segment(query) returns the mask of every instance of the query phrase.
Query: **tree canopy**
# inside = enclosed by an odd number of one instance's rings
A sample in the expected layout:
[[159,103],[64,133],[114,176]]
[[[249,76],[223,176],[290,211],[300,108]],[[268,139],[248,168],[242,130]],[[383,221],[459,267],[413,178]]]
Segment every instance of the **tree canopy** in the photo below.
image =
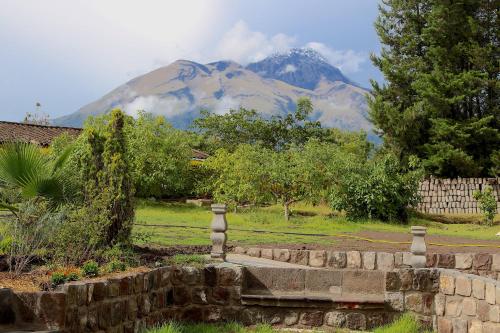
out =
[[386,145],[396,152],[401,160],[407,160],[411,154],[421,158],[428,173],[444,177],[465,177],[495,175],[498,169],[498,159],[500,143],[500,84],[498,80],[500,76],[499,7],[497,0],[470,0],[454,2],[438,0],[383,0],[379,8],[380,12],[375,27],[383,47],[380,55],[372,57],[373,62],[384,74],[387,83],[382,84],[372,81],[373,97],[370,101],[370,116],[383,138]]

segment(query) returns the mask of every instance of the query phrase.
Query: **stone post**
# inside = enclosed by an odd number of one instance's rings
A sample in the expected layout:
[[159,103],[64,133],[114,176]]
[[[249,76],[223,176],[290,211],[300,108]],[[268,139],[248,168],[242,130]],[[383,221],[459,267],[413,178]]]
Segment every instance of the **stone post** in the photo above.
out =
[[216,260],[225,261],[226,256],[225,253],[225,246],[227,238],[226,234],[227,226],[226,216],[225,215],[227,211],[227,206],[224,204],[212,204],[211,207],[214,214],[211,225],[212,232],[210,237],[212,244],[211,258]]
[[412,244],[410,250],[412,254],[411,259],[411,266],[414,268],[426,268],[426,245],[425,241],[426,229],[425,227],[417,226],[411,226],[411,232],[413,235],[413,239]]

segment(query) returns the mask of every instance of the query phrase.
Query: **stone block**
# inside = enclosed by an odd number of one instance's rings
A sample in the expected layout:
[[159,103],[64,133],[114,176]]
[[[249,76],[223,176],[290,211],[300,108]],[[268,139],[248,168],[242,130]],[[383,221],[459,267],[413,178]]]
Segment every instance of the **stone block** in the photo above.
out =
[[426,254],[426,267],[429,268],[436,267],[437,265],[437,254]]
[[324,267],[326,263],[327,256],[326,251],[322,250],[318,250],[316,251],[310,251],[309,265],[313,267]]
[[306,265],[307,266],[309,262],[309,251],[305,250],[291,250],[290,253],[290,262],[296,264],[302,265]]
[[208,266],[203,269],[203,274],[202,272],[203,278],[203,282],[205,286],[208,286],[213,287],[217,285],[217,271],[215,267],[213,266]]
[[482,300],[477,302],[477,318],[482,321],[486,321],[489,320],[489,316],[490,306],[486,301],[482,301]]
[[377,253],[377,257],[376,262],[377,260],[377,266],[378,270],[385,271],[389,271],[394,269],[394,256],[392,253],[378,252]]
[[478,278],[473,278],[472,283],[472,296],[476,298],[477,299],[483,300],[485,297],[485,284],[483,280]]
[[457,296],[448,296],[446,298],[445,311],[445,315],[448,317],[457,317],[461,315],[462,311],[462,298]]
[[385,273],[385,287],[386,291],[391,292],[399,291],[401,288],[401,281],[399,272],[394,272],[390,271]]
[[435,297],[434,301],[435,305],[435,311],[437,316],[444,316],[446,301],[446,296],[442,294],[436,294]]
[[454,276],[450,274],[442,273],[440,276],[439,283],[439,287],[441,292],[447,295],[454,295],[455,291],[455,280]]
[[186,267],[175,267],[172,271],[172,281],[174,285],[197,285],[201,283],[201,279],[202,275],[201,270],[197,268],[188,266]]
[[451,269],[455,268],[455,255],[453,254],[438,254],[437,257],[437,267],[442,268],[451,268]]
[[246,249],[244,247],[236,246],[233,250],[234,253],[237,254],[246,254]]
[[395,268],[402,268],[403,266],[403,253],[401,252],[395,252],[394,255],[394,264]]
[[385,296],[385,302],[389,307],[395,311],[399,312],[403,312],[405,310],[404,307],[404,293],[400,292],[391,293],[386,291]]
[[273,252],[273,256],[274,260],[284,262],[288,262],[290,259],[290,251],[287,249],[274,249]]
[[452,323],[453,333],[468,333],[468,322],[466,319],[458,318],[454,318],[453,320],[452,318]]
[[414,276],[413,271],[412,269],[402,269],[398,271],[400,276],[401,282],[401,290],[404,291],[411,290],[413,287],[413,280]]
[[357,271],[343,271],[342,286],[342,292],[346,294],[372,294],[383,295],[385,291],[385,283],[384,272],[378,271],[370,271],[361,270]]
[[[134,293],[138,294],[142,292],[143,291],[144,283],[144,273],[138,273],[134,278],[134,285],[133,287]],[[91,287],[89,284],[89,288]]]
[[486,322],[488,323],[483,323],[483,329],[482,333],[500,333],[500,324],[496,323]]
[[173,289],[173,300],[176,305],[185,305],[191,302],[191,296],[190,289],[186,287],[182,286],[175,286]]
[[336,294],[340,294],[342,291],[342,278],[343,274],[341,271],[321,270],[306,270],[305,277],[305,289],[308,291],[319,292],[323,292]]
[[242,282],[242,275],[243,275],[241,267],[221,267],[221,268],[217,270],[218,280],[218,284],[221,286],[241,286]]
[[301,314],[300,319],[300,324],[306,326],[314,327],[318,327],[323,325],[323,321],[324,313],[321,311],[314,311],[310,312],[305,312]]
[[492,257],[492,266],[491,268],[493,271],[500,272],[500,254],[493,254]]
[[496,304],[500,304],[500,286],[497,286],[496,289]]
[[366,317],[364,313],[348,313],[346,316],[346,327],[352,330],[365,330],[366,328]]
[[77,306],[81,306],[86,304],[88,295],[88,288],[86,283],[78,282],[74,282],[69,284],[64,285],[63,289],[66,294],[66,300],[67,306],[71,306],[75,305]]
[[273,249],[262,249],[261,252],[261,257],[267,259],[273,260]]
[[303,291],[305,286],[305,278],[306,270],[291,268],[280,268],[258,267],[245,267],[246,287],[249,290],[260,290],[293,291]]
[[13,301],[14,297],[11,289],[4,288],[0,288],[0,325],[4,325],[13,324],[16,322],[16,315],[13,309]]
[[491,270],[492,262],[492,256],[489,254],[483,253],[479,253],[474,255],[473,264],[473,268],[477,270],[487,270],[487,271]]
[[328,254],[327,262],[327,266],[332,268],[343,269],[347,267],[347,256],[345,252],[331,251],[329,251]]
[[192,293],[191,298],[193,303],[198,304],[208,304],[208,289],[203,287],[196,287],[192,289]]
[[489,319],[491,322],[500,323],[500,305],[490,306],[489,317]]
[[362,257],[363,264],[363,268],[367,270],[374,270],[376,266],[376,253],[374,252],[363,252],[363,259]]
[[493,305],[496,304],[496,287],[495,283],[491,282],[486,282],[485,285],[485,298],[486,302]]
[[285,325],[290,326],[297,324],[299,319],[299,313],[295,311],[288,311],[284,316],[284,321]]
[[475,316],[477,311],[477,301],[473,298],[467,297],[469,298],[464,298],[462,302],[462,313],[469,316]]
[[413,272],[412,290],[437,292],[438,288],[438,283],[439,285],[438,278],[439,274],[436,270],[422,269],[415,269]]
[[411,263],[412,253],[408,252],[403,252],[403,267],[409,268],[410,266],[411,268]]
[[460,254],[455,254],[455,268],[458,269],[466,270],[471,269],[473,261],[473,254],[467,253],[458,253]]
[[340,328],[345,327],[346,323],[346,314],[342,312],[338,311],[334,311],[332,312],[327,312],[325,316],[325,324],[332,327]]
[[469,329],[468,333],[483,333],[483,323],[479,320],[477,320],[473,319],[469,324]]
[[460,275],[456,277],[455,282],[455,293],[458,295],[469,297],[471,295],[472,287],[471,281],[468,277],[463,275]]
[[453,333],[453,328],[451,320],[447,318],[442,317],[438,317],[437,324],[439,333]]
[[358,251],[349,251],[346,253],[347,257],[347,268],[356,269],[358,269],[362,267],[361,253]]
[[223,287],[214,287],[210,293],[209,292],[208,299],[209,303],[214,304],[222,305],[226,305],[230,303],[231,295],[231,288]]
[[260,257],[261,255],[261,249],[259,248],[248,248],[246,252],[247,255],[249,256],[256,257]]

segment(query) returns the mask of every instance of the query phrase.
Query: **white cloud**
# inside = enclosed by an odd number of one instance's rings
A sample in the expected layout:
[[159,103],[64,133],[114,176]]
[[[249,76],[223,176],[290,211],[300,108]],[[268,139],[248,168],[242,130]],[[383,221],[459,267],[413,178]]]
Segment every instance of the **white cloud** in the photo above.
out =
[[226,59],[229,59],[244,64],[261,60],[270,55],[277,52],[283,52],[291,48],[296,42],[295,38],[282,33],[277,34],[273,36],[268,36],[260,31],[252,31],[245,22],[240,20],[228,31],[224,35],[218,44],[215,50],[215,56]]
[[214,107],[213,111],[217,114],[222,115],[228,113],[231,109],[235,109],[239,108],[240,104],[238,100],[233,98],[229,96],[223,96],[220,100]]
[[348,74],[360,71],[360,65],[367,60],[367,56],[363,53],[352,50],[337,50],[333,49],[322,43],[318,42],[309,42],[306,46],[321,53],[331,64],[339,68],[343,72]]
[[138,111],[143,111],[157,115],[161,115],[167,117],[172,117],[183,113],[190,108],[190,104],[187,100],[178,99],[174,97],[169,98],[163,97],[162,98],[152,95],[148,96],[140,96],[136,98],[131,102],[122,106],[123,110],[128,114],[137,117]]
[[284,72],[287,73],[291,72],[295,72],[297,69],[294,65],[290,64],[288,64],[285,68]]

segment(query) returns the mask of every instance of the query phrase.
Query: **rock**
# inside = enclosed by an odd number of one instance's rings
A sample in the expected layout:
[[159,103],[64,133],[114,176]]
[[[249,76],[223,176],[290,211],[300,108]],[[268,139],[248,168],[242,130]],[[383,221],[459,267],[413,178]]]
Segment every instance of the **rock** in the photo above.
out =
[[363,259],[362,257],[363,264],[363,268],[369,270],[374,270],[376,266],[376,253],[374,252],[363,252]]
[[15,312],[12,310],[12,302],[13,298],[12,291],[6,288],[0,288],[0,325],[14,324],[16,320]]
[[362,261],[361,260],[361,253],[358,251],[349,251],[346,253],[347,257],[347,266],[348,268],[357,269],[361,268]]
[[472,298],[464,298],[462,302],[462,313],[469,316],[474,316],[476,315],[477,307],[476,300]]
[[469,253],[458,253],[460,254],[455,254],[455,268],[458,269],[462,269],[464,270],[471,269],[473,261],[473,255]]
[[377,260],[376,258],[378,270],[385,271],[389,271],[394,269],[394,256],[392,253],[378,252],[377,255]]
[[346,317],[346,324],[347,328],[354,330],[365,330],[366,328],[366,318],[365,314],[361,313],[348,313]]
[[500,254],[493,254],[492,257],[492,265],[491,269],[494,271],[500,272]]
[[300,324],[302,325],[314,327],[318,327],[323,325],[323,319],[324,313],[321,311],[315,311],[311,312],[305,312],[301,314],[300,319]]
[[326,262],[326,251],[322,250],[319,250],[315,251],[310,251],[309,265],[313,267],[324,267]]
[[489,254],[483,253],[479,253],[474,256],[473,263],[473,268],[477,270],[490,270],[492,265],[492,256]]
[[333,327],[340,328],[344,327],[346,323],[346,314],[338,311],[332,311],[334,312],[330,312],[326,313],[325,320],[326,325]]
[[472,296],[476,298],[481,300],[485,298],[485,284],[483,280],[476,278],[475,277],[472,281]]
[[236,246],[233,250],[234,253],[237,254],[244,254],[246,253],[246,249],[244,247]]
[[483,301],[478,301],[477,304],[477,313],[476,317],[480,320],[482,321],[486,321],[489,320],[490,305],[487,302]]
[[347,267],[347,256],[345,252],[331,251],[328,254],[327,266],[333,268],[342,269]]
[[256,257],[260,257],[261,255],[261,249],[259,248],[249,248],[246,252],[247,255],[249,256]]
[[290,262],[296,264],[302,265],[306,265],[306,267],[309,263],[309,251],[305,250],[291,250],[290,253]]
[[438,332],[443,333],[453,333],[453,328],[451,320],[447,318],[441,317],[439,317],[438,320]]
[[442,294],[436,294],[435,297],[434,301],[435,303],[435,307],[436,315],[439,316],[444,316],[446,300],[446,296]]
[[404,295],[402,292],[398,292],[392,293],[389,292],[385,293],[385,301],[387,305],[395,311],[402,312],[405,310],[404,307]]
[[485,298],[486,302],[493,305],[496,304],[496,288],[495,284],[491,282],[487,282],[486,284],[485,282]]
[[446,297],[445,314],[446,316],[451,317],[459,317],[462,311],[462,299],[461,297],[457,297],[449,296],[450,297]]
[[287,249],[274,249],[273,252],[273,256],[274,260],[280,261],[283,262],[288,262],[290,259],[290,251]]
[[273,249],[262,249],[261,252],[261,257],[267,259],[273,260]]
[[437,257],[437,267],[442,268],[455,268],[455,255],[451,254],[438,254]]
[[490,306],[489,316],[489,320],[492,322],[499,323],[500,321],[500,305]]
[[473,320],[475,319],[471,320],[469,328],[469,332],[467,333],[483,333],[483,325],[481,321],[479,320]]
[[292,311],[290,311],[285,314],[284,321],[285,325],[290,326],[297,324],[299,319],[299,315],[298,312]]
[[447,275],[449,274],[442,273],[440,277],[440,284],[439,282],[441,292],[447,295],[454,295],[455,291],[455,278],[451,275]]
[[468,277],[460,275],[455,280],[455,293],[462,296],[470,296],[472,290],[471,281]]
[[241,267],[223,267],[219,269],[218,270],[218,284],[221,286],[237,286],[241,285],[242,281],[242,275],[243,275]]
[[455,319],[452,319],[452,323],[453,333],[468,333],[468,323],[466,319],[457,318],[453,318]]
[[386,272],[385,277],[386,285],[385,289],[389,292],[399,291],[401,288],[401,281],[399,272]]

